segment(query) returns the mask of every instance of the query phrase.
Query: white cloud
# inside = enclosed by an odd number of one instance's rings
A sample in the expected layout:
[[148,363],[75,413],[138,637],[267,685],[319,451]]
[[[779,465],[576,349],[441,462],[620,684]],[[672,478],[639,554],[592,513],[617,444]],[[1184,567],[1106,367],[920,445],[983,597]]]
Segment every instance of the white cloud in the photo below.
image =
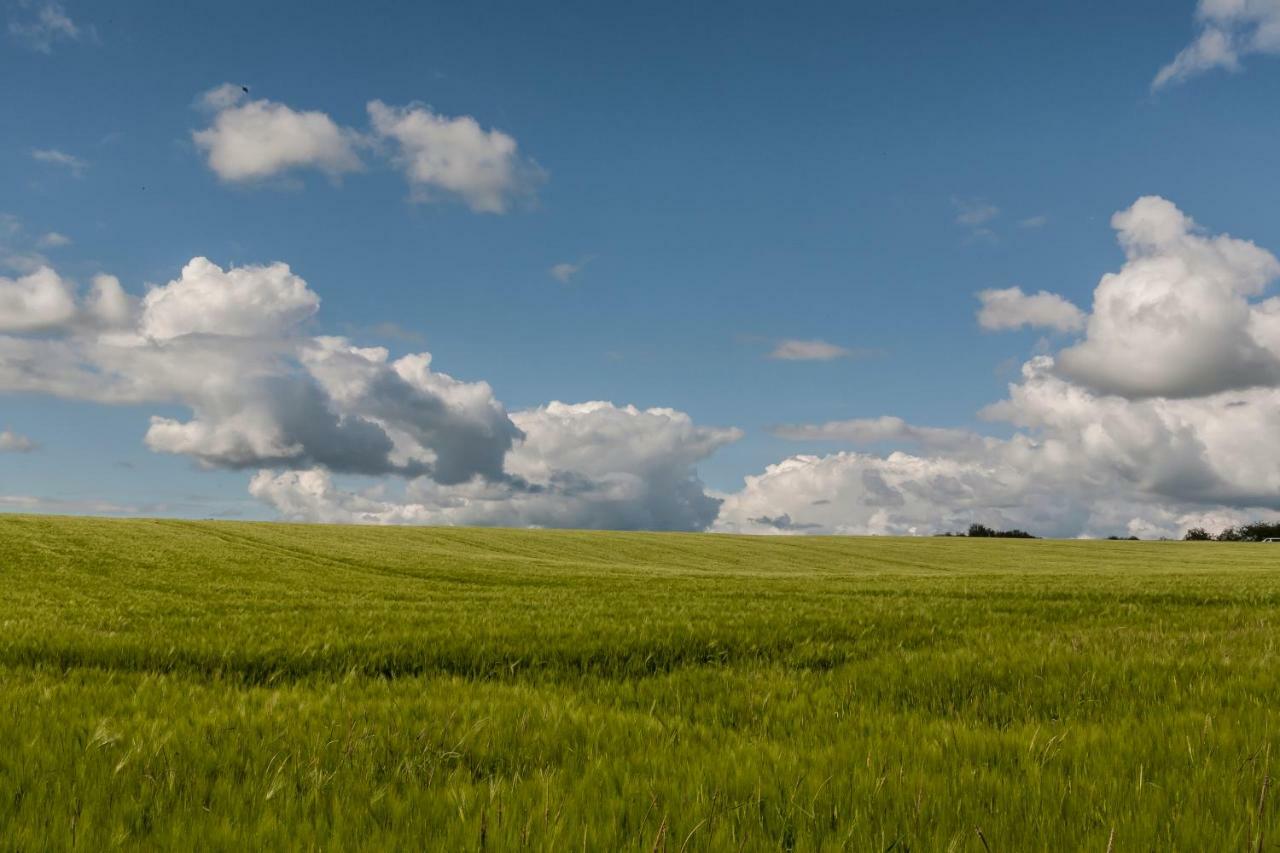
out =
[[326,471],[258,472],[251,484],[251,493],[293,520],[394,524],[486,525],[589,528],[702,530],[715,519],[720,501],[707,495],[694,470],[697,462],[741,436],[738,430],[697,427],[686,414],[668,409],[641,410],[598,401],[574,405],[555,402],[511,415],[525,437],[509,453],[507,467],[511,478],[448,485],[426,478],[411,480],[400,495],[389,496],[379,489],[360,491],[340,488]]
[[[681,411],[614,406],[610,403],[552,404],[508,414],[487,383],[459,380],[435,369],[427,352],[393,358],[384,347],[359,347],[342,337],[310,336],[305,332],[320,300],[285,263],[226,268],[194,257],[174,280],[133,298],[112,276],[98,275],[83,296],[49,269],[23,280],[3,280],[0,298],[10,334],[0,334],[0,391],[36,393],[109,404],[153,404],[188,408],[189,416],[154,415],[143,439],[151,451],[188,456],[206,468],[261,469],[252,491],[290,517],[352,521],[678,529],[703,529],[715,518],[719,504],[697,479],[696,463],[741,436],[737,430],[697,426]],[[361,493],[342,489],[340,476],[388,477],[400,484],[389,498],[385,482]]]
[[467,116],[450,118],[435,113],[425,106],[393,107],[374,99],[367,106],[374,132],[380,136],[394,141],[399,148],[394,158],[403,170],[418,200],[431,200],[442,194],[457,196],[476,212],[504,213],[520,198],[529,196],[543,177],[542,169],[520,156],[515,138],[497,130],[484,130],[474,118]]
[[4,429],[0,434],[0,453],[29,453],[38,449],[38,445],[28,437]]
[[1050,328],[1062,332],[1078,331],[1084,327],[1085,315],[1081,310],[1060,296],[1044,291],[1031,295],[1026,294],[1018,286],[1005,289],[989,289],[981,291],[977,295],[982,304],[978,317],[979,324],[985,329],[992,330],[1016,329],[1024,327]]
[[187,406],[192,418],[153,417],[145,441],[154,451],[189,455],[209,467],[326,466],[338,472],[432,474],[450,482],[472,476],[502,476],[501,458],[518,434],[484,383],[462,383],[428,369],[429,356],[417,355],[389,362],[385,350],[359,350],[336,338],[307,338],[303,329],[320,300],[284,263],[223,269],[200,257],[186,264],[180,277],[135,300],[111,276],[97,276],[83,300],[50,270],[4,285],[6,330],[25,334],[0,337],[0,390],[44,394],[109,403],[157,403]]
[[248,94],[247,87],[227,82],[214,87],[202,93],[197,97],[195,105],[209,112],[216,113],[236,107]]
[[70,285],[48,267],[42,267],[27,275],[16,279],[0,277],[0,332],[27,332],[53,328],[66,324],[73,319],[77,311],[75,297]]
[[698,480],[697,465],[741,433],[697,424],[683,412],[602,403],[553,403],[508,413],[488,385],[439,373],[427,352],[394,357],[385,349],[307,333],[320,299],[284,264],[223,268],[194,258],[176,279],[136,299],[109,276],[98,276],[84,294],[49,270],[0,282],[8,333],[0,334],[0,391],[40,393],[93,401],[183,408],[153,417],[144,440],[156,452],[184,454],[207,466],[256,470],[251,493],[289,518],[364,522],[726,530],[757,533],[923,533],[962,529],[973,522],[1049,535],[1177,535],[1188,526],[1280,514],[1280,375],[1269,368],[1280,352],[1280,299],[1265,294],[1280,265],[1269,252],[1238,238],[1208,235],[1167,200],[1146,197],[1113,218],[1126,257],[1119,271],[1101,278],[1079,343],[1029,360],[1005,397],[981,413],[1002,425],[999,436],[915,425],[893,416],[780,427],[774,433],[789,439],[911,445],[912,452],[797,455],[766,468],[722,501]]
[[715,528],[724,532],[789,533],[805,532],[853,535],[918,535],[966,528],[973,520],[1004,528],[1028,523],[1028,515],[1060,523],[1055,508],[1033,507],[1021,482],[1005,482],[1001,472],[977,462],[942,457],[926,458],[898,452],[883,458],[859,453],[842,452],[826,456],[799,455],[767,467],[762,474],[746,477],[744,488],[726,499]]
[[9,21],[10,35],[40,53],[50,54],[54,45],[60,41],[75,41],[85,37],[87,31],[75,23],[66,13],[62,5],[54,0],[44,0],[44,2],[19,2],[20,16]]
[[361,142],[359,133],[339,126],[327,114],[316,111],[297,111],[285,105],[263,99],[244,102],[241,88],[232,84],[224,84],[205,93],[200,100],[206,107],[217,110],[211,126],[192,134],[195,144],[206,153],[208,165],[223,181],[244,183],[263,180],[294,169],[315,168],[334,178],[364,168],[357,150]]
[[1275,384],[1280,378],[1280,301],[1249,302],[1280,274],[1280,263],[1271,253],[1247,241],[1225,236],[1205,237],[1192,220],[1165,199],[1146,196],[1112,218],[1127,258],[1121,271],[1104,276],[1097,287],[1084,341],[1062,352],[1057,362],[1064,375],[1096,390],[1131,397],[1158,396],[1178,397],[1201,396],[1225,390]]
[[[474,212],[505,213],[520,199],[531,198],[545,174],[539,166],[519,153],[515,138],[496,129],[485,130],[472,116],[444,117],[421,105],[392,106],[375,99],[366,105],[371,127],[368,134],[339,125],[325,112],[296,110],[286,105],[263,99],[249,100],[247,88],[226,82],[201,94],[195,105],[213,115],[210,127],[192,133],[195,145],[205,153],[209,167],[224,181],[232,183],[259,182],[297,169],[317,169],[336,179],[343,174],[364,169],[361,151],[388,156],[408,180],[414,201],[427,202],[445,198],[459,198]],[[581,264],[554,267],[570,278]]]
[[247,266],[224,270],[203,257],[196,257],[184,267],[179,278],[167,285],[150,290],[143,299],[140,331],[149,338],[164,340],[192,334],[205,334],[241,337],[268,337],[286,334],[314,315],[319,307],[319,298],[286,264],[277,263],[266,266]]
[[45,249],[60,248],[71,244],[72,240],[67,236],[57,232],[47,232],[37,239],[37,246]]
[[56,149],[32,149],[31,156],[38,161],[68,169],[75,177],[80,177],[88,167],[87,161],[75,156]]
[[133,321],[137,308],[137,301],[127,295],[116,277],[104,274],[99,274],[93,278],[90,290],[84,302],[82,316],[86,318],[90,326],[105,329],[120,329],[126,327]]
[[578,276],[593,258],[587,257],[575,262],[564,262],[558,263],[549,268],[548,272],[550,276],[558,281],[562,284],[569,284],[574,278]]
[[1234,72],[1241,70],[1242,57],[1254,54],[1280,55],[1280,0],[1199,0],[1195,16],[1199,32],[1195,39],[1168,64],[1160,69],[1152,83],[1153,91],[1184,80],[1216,68]]
[[1022,219],[1018,223],[1019,227],[1026,229],[1037,229],[1042,228],[1048,224],[1050,218],[1046,215],[1036,215]]
[[1189,526],[1219,527],[1251,518],[1280,518],[1280,375],[1269,366],[1280,351],[1280,298],[1253,301],[1280,272],[1276,258],[1249,242],[1226,236],[1209,236],[1165,199],[1143,198],[1112,220],[1127,254],[1123,268],[1099,282],[1084,341],[1061,352],[1028,360],[1006,399],[984,409],[983,416],[1013,426],[1007,439],[912,425],[894,417],[776,428],[776,434],[795,440],[827,440],[861,444],[904,442],[918,445],[920,454],[894,453],[884,457],[862,453],[794,456],[746,479],[742,490],[726,498],[715,529],[759,533],[928,533],[962,529],[972,522],[1027,529],[1042,535],[1104,535],[1178,536]]
[[768,357],[775,360],[798,361],[828,361],[851,356],[854,352],[849,349],[820,340],[801,340],[789,339],[778,342]]

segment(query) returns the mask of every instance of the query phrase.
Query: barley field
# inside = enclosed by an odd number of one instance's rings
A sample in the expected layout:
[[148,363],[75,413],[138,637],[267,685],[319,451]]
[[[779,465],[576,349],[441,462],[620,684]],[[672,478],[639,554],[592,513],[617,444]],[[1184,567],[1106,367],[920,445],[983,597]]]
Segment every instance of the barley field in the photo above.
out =
[[1280,849],[1280,797],[1269,780],[1280,764],[1280,546],[1250,544],[858,538],[765,538],[627,533],[353,527],[0,516],[0,849],[592,850],[1199,851]]

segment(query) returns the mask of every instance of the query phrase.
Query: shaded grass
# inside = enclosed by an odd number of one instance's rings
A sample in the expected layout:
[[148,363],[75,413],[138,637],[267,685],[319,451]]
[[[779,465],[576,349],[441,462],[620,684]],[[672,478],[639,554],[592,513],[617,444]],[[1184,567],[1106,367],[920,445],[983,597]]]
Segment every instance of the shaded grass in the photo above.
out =
[[0,516],[0,824],[3,849],[83,847],[366,849],[611,849],[982,850],[981,834],[992,850],[1105,849],[1114,830],[1116,850],[1270,849],[1280,836],[1276,807],[1261,799],[1280,723],[1279,550],[1256,544],[760,538],[610,533],[399,529]]

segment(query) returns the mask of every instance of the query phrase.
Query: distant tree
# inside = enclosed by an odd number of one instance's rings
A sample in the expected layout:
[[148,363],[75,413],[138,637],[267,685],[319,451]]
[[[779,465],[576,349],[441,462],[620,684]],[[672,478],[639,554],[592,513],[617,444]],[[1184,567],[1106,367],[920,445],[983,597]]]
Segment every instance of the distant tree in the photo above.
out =
[[1184,537],[1184,541],[1209,541],[1214,538],[1208,531],[1201,527],[1189,528]]
[[1018,538],[1031,539],[1038,538],[1027,532],[1016,529],[1005,531],[996,530],[981,524],[975,523],[970,525],[967,535],[970,537],[982,538],[986,537],[993,538]]
[[1255,522],[1238,528],[1238,533],[1243,541],[1260,542],[1269,538],[1280,538],[1280,523]]
[[1140,541],[1138,536],[1134,536],[1124,537],[1113,535],[1107,537],[1108,540],[1113,541]]

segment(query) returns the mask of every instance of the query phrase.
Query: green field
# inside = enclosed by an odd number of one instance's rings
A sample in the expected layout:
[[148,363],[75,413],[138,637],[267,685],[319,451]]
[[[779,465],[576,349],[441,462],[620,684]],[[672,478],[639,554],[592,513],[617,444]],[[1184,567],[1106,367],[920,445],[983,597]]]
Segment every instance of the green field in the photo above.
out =
[[1280,547],[1253,544],[857,538],[754,538],[705,535],[408,529],[0,516],[0,848],[22,850],[136,848],[198,849],[875,850],[1255,850],[1280,848],[1280,794],[1265,781],[1280,765]]

